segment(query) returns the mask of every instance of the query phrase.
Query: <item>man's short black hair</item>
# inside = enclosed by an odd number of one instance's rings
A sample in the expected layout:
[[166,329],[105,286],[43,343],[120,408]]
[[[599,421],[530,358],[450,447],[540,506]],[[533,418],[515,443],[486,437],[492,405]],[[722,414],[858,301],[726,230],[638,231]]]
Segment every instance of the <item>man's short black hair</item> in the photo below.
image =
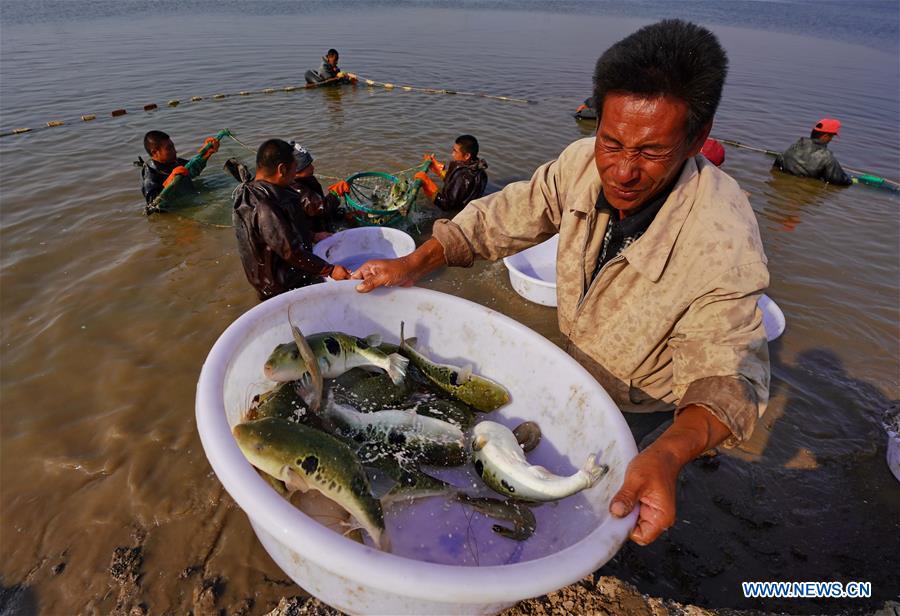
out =
[[679,19],[668,19],[642,28],[616,43],[598,59],[593,78],[596,107],[599,119],[606,94],[612,92],[628,93],[652,97],[669,95],[682,100],[688,105],[687,137],[694,139],[703,127],[712,120],[720,100],[728,66],[727,55],[714,34],[706,28]]
[[164,132],[156,130],[153,130],[146,133],[143,139],[143,145],[147,153],[152,155],[152,152],[159,149],[166,141],[170,140],[169,135]]
[[326,53],[326,57],[329,56],[338,56],[339,58],[339,54],[337,50],[333,48],[330,48]]
[[293,154],[293,147],[288,143],[280,139],[270,139],[261,144],[257,152],[256,163],[257,169],[264,169],[270,172],[276,171],[279,164],[284,164],[289,166],[294,159]]
[[477,140],[474,136],[467,134],[456,137],[455,143],[459,145],[461,151],[465,154],[470,154],[473,159],[477,158],[479,150],[479,145]]

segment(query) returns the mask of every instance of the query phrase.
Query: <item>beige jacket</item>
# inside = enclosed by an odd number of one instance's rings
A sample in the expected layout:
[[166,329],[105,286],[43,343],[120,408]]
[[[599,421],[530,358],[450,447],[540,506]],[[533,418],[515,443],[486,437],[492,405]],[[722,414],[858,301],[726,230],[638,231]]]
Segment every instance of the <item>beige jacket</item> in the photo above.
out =
[[702,405],[729,427],[734,437],[726,445],[733,445],[749,437],[768,400],[770,373],[767,342],[757,301],[770,280],[755,216],[737,182],[700,156],[687,161],[675,187],[647,231],[604,266],[594,281],[590,279],[599,257],[601,234],[594,231],[597,215],[595,204],[601,185],[593,154],[593,137],[570,144],[557,159],[538,167],[531,180],[509,184],[503,191],[473,201],[452,220],[437,221],[433,236],[443,245],[449,265],[470,266],[476,257],[496,260],[542,242],[558,232],[557,287],[559,329],[567,338],[567,351],[599,381],[624,412],[678,411],[691,404]]

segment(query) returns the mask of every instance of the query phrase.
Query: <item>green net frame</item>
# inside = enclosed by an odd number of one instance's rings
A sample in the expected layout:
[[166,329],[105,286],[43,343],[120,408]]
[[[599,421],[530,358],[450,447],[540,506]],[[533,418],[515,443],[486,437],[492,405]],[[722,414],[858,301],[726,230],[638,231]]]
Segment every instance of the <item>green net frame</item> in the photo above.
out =
[[[399,224],[405,219],[417,197],[421,181],[412,177],[414,173],[428,169],[428,160],[420,166],[397,175],[380,172],[362,172],[351,175],[346,181],[351,190],[344,195],[344,201],[358,223],[368,226],[389,226]],[[375,202],[388,195],[395,184],[403,180],[409,183],[404,199],[387,208],[377,208]]]

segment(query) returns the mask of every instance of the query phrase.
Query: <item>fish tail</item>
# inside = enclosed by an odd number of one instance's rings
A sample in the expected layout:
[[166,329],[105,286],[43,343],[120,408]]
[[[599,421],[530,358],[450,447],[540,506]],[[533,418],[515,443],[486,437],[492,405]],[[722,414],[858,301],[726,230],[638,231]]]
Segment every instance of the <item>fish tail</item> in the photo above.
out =
[[593,486],[604,476],[609,472],[609,465],[598,463],[596,455],[590,454],[587,459],[581,470],[586,473],[589,479],[589,487]]
[[407,358],[397,353],[394,353],[388,356],[389,362],[387,373],[395,385],[402,384],[406,376],[407,367],[409,362]]

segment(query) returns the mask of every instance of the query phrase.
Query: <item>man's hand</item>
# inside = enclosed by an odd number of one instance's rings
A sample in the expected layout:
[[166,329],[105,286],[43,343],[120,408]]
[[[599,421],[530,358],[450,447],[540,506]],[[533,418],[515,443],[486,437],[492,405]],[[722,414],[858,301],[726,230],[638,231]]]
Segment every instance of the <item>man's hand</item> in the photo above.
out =
[[413,285],[418,278],[414,274],[414,269],[406,258],[401,257],[396,259],[381,259],[367,261],[353,273],[351,278],[363,281],[355,288],[360,292],[368,292],[376,288],[384,286],[401,286],[408,287]]
[[346,280],[351,278],[351,273],[343,266],[339,265],[335,265],[330,275],[329,275],[332,279],[337,280]]
[[204,145],[201,147],[201,151],[208,144],[210,144],[210,148],[206,152],[204,155],[204,159],[208,160],[211,156],[219,150],[220,144],[219,140],[214,137],[209,137],[204,141]]
[[327,238],[332,236],[333,234],[329,232],[318,232],[313,235],[313,243],[317,243]]
[[676,482],[678,474],[685,465],[705,451],[718,445],[731,435],[730,429],[705,408],[698,405],[688,405],[676,416],[675,421],[658,439],[633,459],[626,470],[623,486],[611,500],[610,511],[615,517],[623,517],[632,511],[636,504],[641,505],[638,522],[630,535],[631,539],[641,545],[646,545],[657,539],[661,533],[675,523],[676,503]]
[[422,190],[430,200],[434,198],[438,191],[437,186],[425,172],[419,171],[413,177],[422,183]]
[[423,276],[442,265],[446,264],[443,246],[436,239],[431,238],[409,255],[395,259],[377,260],[372,260],[365,263],[353,273],[352,279],[362,280],[356,288],[358,292],[368,292],[376,288],[384,286],[411,286]]
[[182,166],[176,166],[172,171],[163,184],[164,188],[168,187],[173,181],[174,183],[176,177],[180,176],[189,177],[189,172],[186,167]]
[[342,180],[333,184],[328,187],[328,192],[333,193],[339,196],[343,195],[350,192],[350,188],[348,183],[344,180]]
[[626,471],[623,486],[613,498],[610,511],[615,517],[625,517],[640,503],[639,517],[635,527],[629,535],[630,539],[642,546],[657,540],[658,536],[675,522],[676,500],[676,479],[681,467],[677,465],[675,460],[665,452],[654,451],[652,445],[632,460]]

